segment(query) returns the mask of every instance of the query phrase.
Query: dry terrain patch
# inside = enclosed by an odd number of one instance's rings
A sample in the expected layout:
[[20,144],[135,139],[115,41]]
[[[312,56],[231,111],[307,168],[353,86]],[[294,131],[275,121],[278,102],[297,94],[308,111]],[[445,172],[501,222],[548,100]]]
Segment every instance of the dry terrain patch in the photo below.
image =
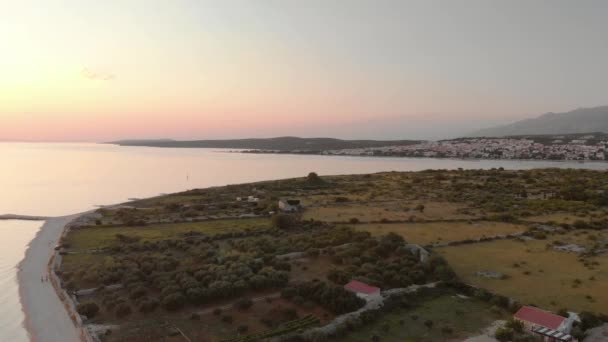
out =
[[424,245],[482,238],[483,237],[492,237],[498,235],[520,233],[526,231],[526,226],[501,222],[481,221],[476,221],[474,222],[438,222],[416,223],[363,224],[354,225],[355,229],[368,231],[375,236],[382,235],[391,232],[401,235],[406,241]]
[[[462,204],[443,202],[410,202],[388,201],[386,202],[371,202],[367,204],[359,202],[336,204],[332,204],[325,206],[307,208],[303,215],[304,219],[311,219],[330,222],[345,222],[355,218],[362,222],[368,222],[385,220],[398,221],[403,221],[412,219],[417,220],[429,221],[436,220],[464,220],[474,218],[473,216],[460,213],[466,206]],[[423,211],[417,210],[416,207],[421,204],[424,205]]]
[[560,224],[564,223],[567,224],[573,224],[576,220],[589,221],[591,217],[579,215],[575,213],[553,213],[551,214],[547,214],[543,215],[533,216],[522,218],[526,221],[542,223],[553,222]]
[[[554,251],[551,246],[547,247],[551,240],[518,241],[514,240],[498,240],[491,242],[440,248],[435,249],[445,257],[456,272],[466,282],[514,298],[525,304],[533,304],[552,310],[563,308],[579,311],[586,310],[603,313],[607,313],[608,303],[608,292],[605,287],[608,282],[608,254],[589,259],[598,263],[590,269],[581,262],[576,254],[572,253]],[[506,279],[483,278],[474,274],[479,271],[498,272],[507,276]],[[554,238],[565,238],[559,235]]]

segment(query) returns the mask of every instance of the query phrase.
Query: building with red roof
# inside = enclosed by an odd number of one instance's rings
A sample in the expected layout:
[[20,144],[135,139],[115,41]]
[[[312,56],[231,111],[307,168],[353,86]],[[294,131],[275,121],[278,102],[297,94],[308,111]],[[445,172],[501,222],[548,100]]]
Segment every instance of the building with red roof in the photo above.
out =
[[362,282],[356,280],[352,280],[347,284],[343,287],[347,290],[353,292],[362,297],[366,297],[380,294],[380,288],[372,286]]
[[571,341],[572,337],[568,334],[570,329],[569,319],[541,309],[530,306],[523,306],[515,313],[514,318],[522,322],[527,330],[535,334],[543,336],[545,341]]
[[528,323],[532,325],[540,326],[556,330],[558,330],[562,324],[566,321],[566,318],[538,308],[530,306],[523,306],[515,313],[514,318],[519,320],[523,322],[524,324]]

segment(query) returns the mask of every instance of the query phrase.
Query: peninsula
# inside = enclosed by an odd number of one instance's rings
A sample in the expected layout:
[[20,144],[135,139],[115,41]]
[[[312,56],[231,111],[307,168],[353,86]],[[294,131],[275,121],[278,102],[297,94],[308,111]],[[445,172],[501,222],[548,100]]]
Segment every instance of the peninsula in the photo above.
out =
[[339,341],[400,340],[435,341],[483,336],[495,338],[524,338],[526,333],[518,325],[525,313],[535,309],[569,324],[564,336],[584,336],[585,332],[608,319],[606,309],[607,295],[608,233],[605,229],[608,210],[608,179],[605,172],[546,169],[515,171],[497,169],[382,173],[362,175],[318,177],[315,173],[299,178],[192,190],[95,210],[72,223],[60,241],[56,252],[60,260],[50,265],[77,314],[76,321],[88,337],[105,341],[163,341],[167,340],[214,341],[314,341],[330,339]]

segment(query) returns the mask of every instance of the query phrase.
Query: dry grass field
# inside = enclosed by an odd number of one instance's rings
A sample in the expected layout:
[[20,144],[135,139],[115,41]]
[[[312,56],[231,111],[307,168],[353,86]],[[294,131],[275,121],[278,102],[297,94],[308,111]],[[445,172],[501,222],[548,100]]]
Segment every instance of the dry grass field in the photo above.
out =
[[139,238],[142,242],[147,241],[157,241],[170,238],[181,238],[184,233],[195,232],[211,235],[237,231],[266,229],[271,226],[269,218],[255,218],[253,219],[236,219],[214,220],[199,222],[176,223],[164,224],[152,224],[144,226],[96,226],[80,228],[70,232],[65,242],[70,245],[70,249],[82,250],[112,246],[118,244],[117,234],[128,235],[132,237]]
[[[606,286],[608,282],[608,254],[589,259],[598,263],[590,269],[583,264],[574,253],[559,252],[547,247],[551,240],[538,240],[525,242],[512,240],[500,240],[491,242],[470,245],[439,248],[435,250],[445,257],[457,273],[464,281],[516,299],[523,303],[537,305],[552,310],[566,308],[578,311],[589,310],[597,312],[608,313],[608,292]],[[474,275],[478,271],[493,271],[505,274],[507,279],[488,279]],[[559,235],[554,238],[565,238]]]
[[526,231],[526,226],[499,222],[482,221],[468,222],[464,221],[462,222],[438,222],[416,223],[363,224],[353,225],[356,229],[361,230],[369,231],[372,235],[377,236],[392,232],[396,233],[404,237],[405,241],[416,243],[422,245],[428,245],[436,243],[441,243],[488,237],[504,234],[512,234]]
[[[380,341],[397,342],[426,342],[449,341],[461,341],[467,337],[480,334],[482,329],[486,327],[496,320],[507,318],[507,313],[493,311],[490,304],[474,298],[464,299],[451,295],[445,295],[426,301],[414,309],[401,309],[388,313],[378,321],[337,339],[337,341],[360,342],[373,341],[373,336],[380,336]],[[423,324],[427,320],[431,320],[433,324],[431,330]],[[450,334],[445,334],[444,328],[449,328]],[[388,324],[389,329],[385,330]]]
[[[411,202],[387,201],[385,202],[377,202],[363,203],[359,202],[338,204],[337,203],[314,207],[307,208],[303,215],[303,219],[311,219],[330,222],[346,222],[353,218],[355,218],[362,222],[369,222],[385,220],[396,221],[403,221],[412,219],[418,221],[449,220],[464,220],[474,218],[474,216],[460,213],[466,206],[462,204],[443,202]],[[421,204],[425,206],[422,212],[415,208]]]
[[578,220],[589,221],[591,217],[583,215],[578,215],[578,216],[574,213],[555,213],[551,214],[541,215],[536,216],[526,217],[523,219],[530,222],[546,223],[547,222],[554,222],[558,224],[566,223],[567,224],[571,224]]

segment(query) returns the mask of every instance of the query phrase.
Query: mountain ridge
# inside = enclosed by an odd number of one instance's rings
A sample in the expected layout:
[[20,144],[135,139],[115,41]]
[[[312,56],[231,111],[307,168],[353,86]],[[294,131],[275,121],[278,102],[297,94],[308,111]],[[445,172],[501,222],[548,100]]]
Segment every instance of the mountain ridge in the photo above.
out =
[[608,132],[608,106],[599,106],[590,108],[579,108],[571,111],[560,113],[549,112],[541,115],[535,118],[525,119],[509,124],[492,127],[475,131],[468,135],[470,137],[498,137],[528,135],[572,134],[591,132]]

